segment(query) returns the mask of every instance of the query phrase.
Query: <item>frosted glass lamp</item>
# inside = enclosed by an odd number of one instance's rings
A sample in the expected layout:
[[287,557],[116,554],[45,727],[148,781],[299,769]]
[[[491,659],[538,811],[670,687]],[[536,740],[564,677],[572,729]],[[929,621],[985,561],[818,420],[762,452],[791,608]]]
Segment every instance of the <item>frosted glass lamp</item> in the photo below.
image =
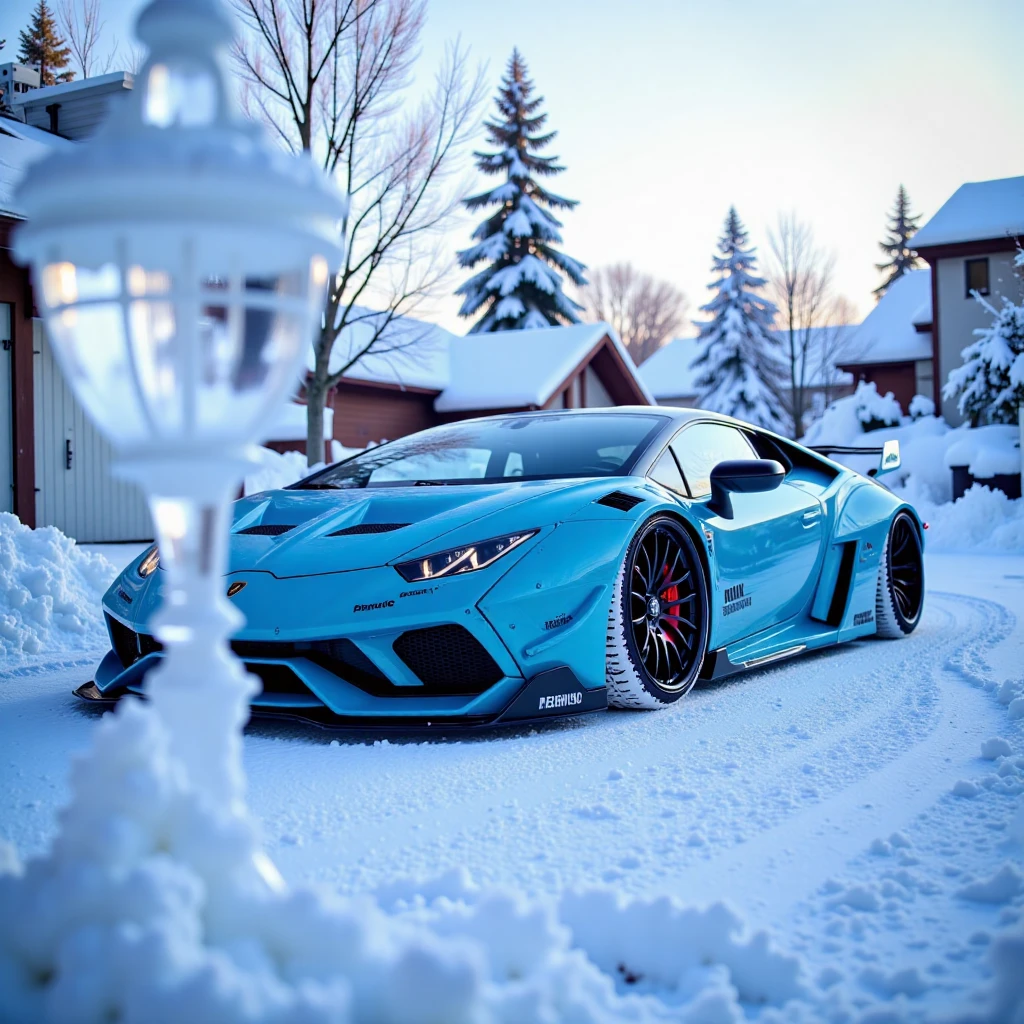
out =
[[220,801],[238,797],[237,722],[243,717],[251,684],[224,642],[240,621],[222,593],[228,508],[262,424],[293,388],[314,329],[319,325],[326,283],[340,261],[343,200],[310,160],[271,147],[258,127],[238,118],[229,94],[223,54],[233,35],[231,19],[216,0],[153,0],[138,17],[137,34],[150,52],[132,90],[91,140],[53,154],[30,168],[17,193],[28,219],[15,234],[15,254],[32,267],[37,299],[64,374],[83,406],[118,453],[118,472],[139,482],[149,497],[160,550],[165,603],[154,626],[168,653],[148,685],[154,703],[176,735],[173,741],[191,773]]

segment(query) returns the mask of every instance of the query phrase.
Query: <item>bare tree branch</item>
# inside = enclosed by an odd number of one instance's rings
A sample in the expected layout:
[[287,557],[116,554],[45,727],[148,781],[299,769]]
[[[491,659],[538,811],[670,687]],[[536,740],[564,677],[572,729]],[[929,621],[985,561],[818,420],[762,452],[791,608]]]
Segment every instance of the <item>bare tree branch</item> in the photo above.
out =
[[79,67],[82,78],[87,78],[96,73],[103,74],[109,71],[115,60],[115,51],[111,50],[105,57],[98,57],[97,49],[105,24],[102,15],[101,0],[57,0],[57,14],[62,32],[72,52],[73,58]]
[[789,411],[793,437],[799,439],[803,433],[809,382],[814,378],[815,338],[817,329],[825,325],[836,301],[833,290],[835,254],[817,246],[810,225],[799,220],[795,212],[779,214],[775,230],[769,230],[771,256],[769,278],[780,321],[778,325],[785,334],[785,345],[789,384]]
[[[449,47],[432,89],[417,107],[410,110],[407,99],[425,13],[425,0],[233,0],[247,30],[233,54],[244,85],[242,97],[246,111],[263,122],[292,151],[305,151],[336,179],[351,203],[343,228],[347,251],[328,292],[321,329],[314,343],[313,368],[306,381],[308,413],[307,456],[311,465],[323,459],[322,424],[324,406],[331,391],[360,359],[371,353],[385,355],[416,346],[417,332],[393,330],[395,319],[409,315],[423,298],[436,293],[451,269],[439,250],[439,234],[459,205],[452,179],[460,153],[475,131],[483,90],[482,70],[471,73],[465,52],[458,43]],[[339,338],[345,335],[350,347],[331,358]]]
[[607,322],[613,326],[638,366],[683,326],[689,303],[684,294],[671,283],[655,279],[652,275],[636,270],[630,262],[595,269],[590,275],[590,283],[583,293],[583,303],[590,319]]

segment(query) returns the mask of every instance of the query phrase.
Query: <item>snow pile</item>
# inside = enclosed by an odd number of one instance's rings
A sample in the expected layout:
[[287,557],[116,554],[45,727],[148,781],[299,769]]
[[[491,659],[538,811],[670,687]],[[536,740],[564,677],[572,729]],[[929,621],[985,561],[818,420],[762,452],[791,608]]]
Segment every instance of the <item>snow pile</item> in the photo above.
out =
[[925,497],[916,496],[908,491],[896,491],[898,495],[911,502],[929,526],[926,538],[926,549],[931,550],[998,552],[1024,552],[1024,499],[1010,500],[1003,492],[975,484],[958,501],[934,504]]
[[258,467],[247,473],[244,479],[244,494],[248,495],[265,491],[281,489],[309,475],[319,467],[308,468],[306,454],[297,451],[278,452],[274,450],[262,447],[257,449]]
[[883,396],[879,395],[875,383],[862,381],[858,385],[852,398],[857,417],[865,431],[900,425],[902,419],[902,409],[891,391]]
[[185,1020],[229,1022],[373,1022],[377,1024],[519,1024],[742,1020],[744,1002],[779,1006],[802,993],[797,961],[774,952],[763,933],[743,941],[736,917],[719,905],[698,913],[667,901],[625,904],[606,893],[566,897],[559,908],[463,884],[428,904],[421,899],[390,914],[368,899],[334,902],[267,883],[275,874],[261,863],[252,822],[239,807],[209,802],[189,786],[190,775],[175,755],[157,708],[129,699],[99,723],[92,750],[78,761],[72,774],[72,802],[61,815],[61,831],[47,854],[20,867],[8,856],[0,864],[0,1019],[161,1024]]
[[[255,458],[258,462],[258,467],[249,472],[244,479],[244,494],[248,495],[270,490],[282,489],[326,467],[327,463],[319,463],[311,467],[307,466],[306,454],[294,450],[282,452],[261,447],[256,450]],[[335,440],[331,442],[331,452],[332,462],[337,462],[348,458],[358,453],[359,449],[348,449]]]
[[1021,470],[1021,453],[1019,445],[1019,426],[1003,424],[993,424],[963,431],[959,439],[948,448],[945,457],[945,466],[949,468],[966,466],[971,475],[978,479],[989,479],[997,475],[1019,474]]
[[6,656],[17,653],[35,654],[48,649],[95,649],[97,638],[105,635],[99,601],[117,573],[115,566],[98,553],[85,552],[55,527],[32,530],[10,513],[0,513],[0,649]]
[[828,444],[844,445],[871,444],[859,437],[866,431],[897,426],[902,422],[902,411],[891,391],[882,397],[873,382],[860,381],[854,394],[832,402],[820,418],[809,427],[802,441],[807,445]]

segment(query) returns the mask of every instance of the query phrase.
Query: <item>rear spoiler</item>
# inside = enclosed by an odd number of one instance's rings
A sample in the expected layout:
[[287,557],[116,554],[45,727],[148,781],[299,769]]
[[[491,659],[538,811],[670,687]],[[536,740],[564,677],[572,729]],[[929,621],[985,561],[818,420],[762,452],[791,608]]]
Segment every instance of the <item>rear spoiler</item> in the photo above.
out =
[[835,445],[808,446],[810,450],[827,457],[834,455],[875,455],[880,457],[878,467],[868,471],[869,476],[878,477],[901,468],[901,458],[899,442],[895,440],[888,440],[880,447],[862,447]]

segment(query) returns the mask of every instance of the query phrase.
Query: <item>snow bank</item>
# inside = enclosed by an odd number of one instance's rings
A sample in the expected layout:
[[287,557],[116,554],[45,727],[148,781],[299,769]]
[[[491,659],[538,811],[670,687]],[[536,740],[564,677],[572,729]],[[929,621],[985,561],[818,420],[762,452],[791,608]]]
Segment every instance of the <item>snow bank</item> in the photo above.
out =
[[307,465],[307,459],[304,453],[297,451],[278,452],[272,449],[258,448],[257,453],[259,467],[248,472],[244,479],[244,491],[245,495],[284,488],[310,474],[316,467],[312,471]]
[[117,568],[100,554],[81,550],[75,542],[53,527],[32,530],[10,513],[0,513],[0,650],[5,654],[35,654],[47,650],[89,650],[97,647],[97,638],[105,637],[99,600],[116,575]]
[[218,809],[191,788],[155,707],[129,698],[100,721],[90,753],[78,759],[71,777],[72,801],[62,814],[60,832],[47,854],[20,867],[11,855],[0,859],[0,1020],[166,1024],[179,1021],[412,1024],[512,1024],[740,1021],[744,1003],[779,1006],[802,993],[798,961],[775,952],[763,933],[744,939],[737,919],[721,905],[695,912],[667,900],[625,903],[606,893],[579,894],[554,905],[478,889],[462,876],[451,879],[452,894],[398,906],[389,914],[369,898],[334,902],[304,891],[286,892],[267,883],[253,824],[242,809]]
[[936,504],[910,489],[895,492],[911,502],[929,526],[926,538],[926,550],[998,552],[1024,552],[1024,499],[1011,500],[1000,491],[975,484],[958,501]]
[[[326,467],[326,463],[320,463],[308,468],[305,454],[298,451],[278,452],[274,450],[260,447],[255,452],[260,465],[245,476],[243,492],[247,495],[269,490],[281,489]],[[357,454],[361,449],[348,449],[335,440],[331,442],[331,457],[333,462],[337,462]]]

